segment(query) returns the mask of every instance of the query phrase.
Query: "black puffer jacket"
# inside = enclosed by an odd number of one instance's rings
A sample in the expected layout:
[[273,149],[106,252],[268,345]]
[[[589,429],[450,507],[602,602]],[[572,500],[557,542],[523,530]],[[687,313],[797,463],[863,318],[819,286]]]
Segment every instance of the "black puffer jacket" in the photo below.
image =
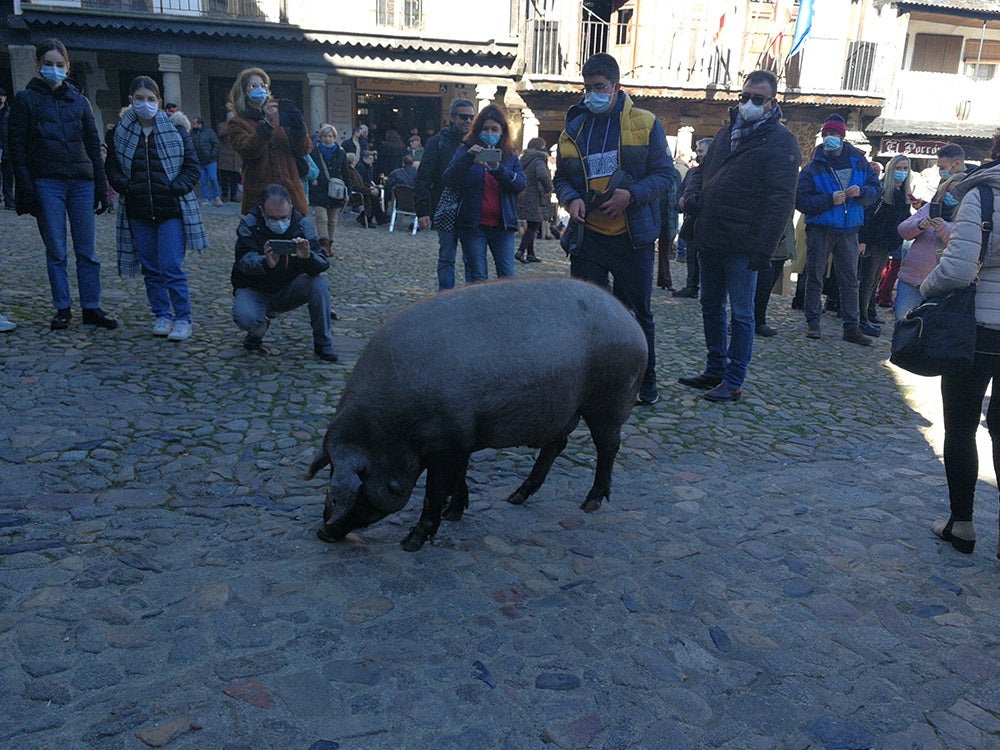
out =
[[100,141],[91,105],[75,85],[66,81],[54,90],[44,81],[38,77],[31,79],[25,89],[17,93],[12,104],[8,130],[8,145],[14,165],[17,213],[34,213],[36,200],[34,180],[40,178],[89,180],[95,182],[95,200],[107,196],[107,183],[100,151]]
[[[190,192],[200,180],[200,170],[195,147],[187,130],[178,126],[177,130],[184,144],[184,165],[172,183],[168,178],[160,160],[153,134],[141,137],[132,158],[131,174],[126,174],[113,145],[108,152],[106,166],[108,179],[114,189],[124,198],[127,217],[153,222],[183,217],[179,197]],[[113,131],[108,141],[114,145],[115,140]]]
[[[268,228],[262,208],[258,205],[242,218],[237,229],[237,239],[235,247],[235,260],[231,274],[233,289],[251,288],[264,293],[278,293],[303,273],[313,278],[329,269],[329,261],[321,252],[315,228],[310,220],[293,209],[289,229],[282,235],[275,234]],[[300,237],[307,239],[310,245],[310,257],[306,259],[287,255],[280,256],[278,264],[274,268],[270,268],[263,253],[265,243],[272,239],[290,240]]]
[[[324,159],[322,149],[317,145],[310,156],[321,171],[318,176],[309,186],[308,197],[310,205],[328,208],[343,206],[346,201],[329,198],[328,191],[329,177],[342,179],[350,192],[351,178],[344,150],[338,146],[328,160]],[[324,163],[327,168],[324,172]]]

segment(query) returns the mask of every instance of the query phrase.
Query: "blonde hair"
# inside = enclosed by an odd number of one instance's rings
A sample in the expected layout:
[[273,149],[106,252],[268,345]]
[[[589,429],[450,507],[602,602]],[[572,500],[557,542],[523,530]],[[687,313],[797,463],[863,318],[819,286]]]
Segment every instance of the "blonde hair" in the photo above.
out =
[[891,205],[893,202],[893,196],[896,189],[894,174],[897,166],[905,161],[909,168],[906,180],[903,182],[904,190],[904,195],[908,197],[911,191],[911,186],[910,181],[912,173],[912,168],[909,157],[904,154],[897,154],[890,159],[883,171],[883,181],[881,201]]
[[270,79],[268,75],[264,70],[255,67],[245,69],[238,74],[230,90],[227,101],[227,109],[239,115],[245,115],[247,111],[246,82],[249,77],[255,75],[259,76],[263,81],[264,85],[270,88]]
[[335,140],[338,138],[338,133],[336,128],[333,125],[327,124],[321,127],[319,131],[319,135],[321,136],[325,134],[331,134]]

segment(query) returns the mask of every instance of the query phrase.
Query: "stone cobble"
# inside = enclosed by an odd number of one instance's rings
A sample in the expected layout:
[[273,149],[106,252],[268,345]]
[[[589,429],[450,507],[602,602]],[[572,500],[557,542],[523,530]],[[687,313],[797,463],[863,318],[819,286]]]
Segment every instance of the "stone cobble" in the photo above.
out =
[[[986,748],[1000,746],[1000,713],[995,484],[980,482],[980,548],[969,558],[934,540],[928,523],[947,511],[936,384],[888,367],[885,338],[866,350],[840,341],[838,321],[828,316],[822,341],[807,341],[788,297],[774,297],[769,317],[780,336],[758,341],[742,402],[714,406],[675,380],[701,370],[704,352],[698,304],[654,289],[661,403],[635,412],[625,427],[611,502],[591,516],[577,509],[591,482],[594,456],[586,429],[577,430],[544,487],[521,508],[503,501],[532,466],[532,450],[481,451],[470,466],[471,509],[458,524],[443,524],[435,543],[409,555],[398,544],[419,513],[420,486],[408,508],[334,546],[314,538],[322,507],[322,481],[303,478],[360,348],[387,315],[435,290],[436,238],[340,224],[330,278],[340,365],[313,357],[307,315],[303,309],[277,318],[267,335],[268,357],[247,354],[231,318],[230,270],[236,210],[204,208],[211,248],[188,258],[195,336],[180,344],[155,338],[142,284],[114,276],[114,216],[97,217],[106,309],[123,324],[113,333],[81,326],[78,307],[69,331],[49,332],[50,305],[41,243],[32,220],[2,211],[0,309],[20,325],[0,342],[0,747],[33,748],[653,748],[802,749]],[[557,242],[544,241],[539,265],[518,265],[518,274],[567,274]],[[536,324],[528,311],[511,311],[526,329]]]

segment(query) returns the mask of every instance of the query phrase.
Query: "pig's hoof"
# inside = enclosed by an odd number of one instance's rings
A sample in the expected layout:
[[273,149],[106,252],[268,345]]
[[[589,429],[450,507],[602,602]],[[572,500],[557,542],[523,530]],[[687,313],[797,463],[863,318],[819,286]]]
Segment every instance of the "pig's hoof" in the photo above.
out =
[[316,531],[317,538],[325,542],[333,543],[342,541],[345,535],[339,535],[328,533],[322,526]]
[[468,504],[453,500],[445,509],[442,514],[442,518],[450,522],[455,522],[461,519]]
[[419,550],[423,546],[425,539],[423,533],[416,529],[414,529],[402,540],[401,545],[404,550],[408,552],[414,552]]
[[599,496],[595,498],[588,497],[581,505],[580,508],[587,513],[591,513],[596,511],[602,506],[602,498]]
[[519,488],[506,499],[508,503],[515,505],[521,505],[525,503],[529,495],[521,488]]

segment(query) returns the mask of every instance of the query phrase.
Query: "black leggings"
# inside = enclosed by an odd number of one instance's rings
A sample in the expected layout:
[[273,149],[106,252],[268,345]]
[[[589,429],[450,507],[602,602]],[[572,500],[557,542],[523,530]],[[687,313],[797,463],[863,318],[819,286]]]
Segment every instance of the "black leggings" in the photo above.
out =
[[526,251],[528,257],[535,256],[534,244],[536,236],[540,235],[540,231],[542,222],[526,221],[526,226],[522,236],[518,251],[518,253],[523,255]]
[[971,521],[973,516],[974,495],[979,472],[976,435],[982,416],[983,400],[991,380],[994,384],[986,419],[987,426],[991,439],[995,475],[1000,477],[1000,393],[996,387],[1000,377],[1000,354],[986,354],[981,352],[1000,352],[1000,330],[977,327],[977,352],[972,370],[963,374],[942,376],[941,383],[945,433],[944,444],[944,461],[949,493],[952,521]]

